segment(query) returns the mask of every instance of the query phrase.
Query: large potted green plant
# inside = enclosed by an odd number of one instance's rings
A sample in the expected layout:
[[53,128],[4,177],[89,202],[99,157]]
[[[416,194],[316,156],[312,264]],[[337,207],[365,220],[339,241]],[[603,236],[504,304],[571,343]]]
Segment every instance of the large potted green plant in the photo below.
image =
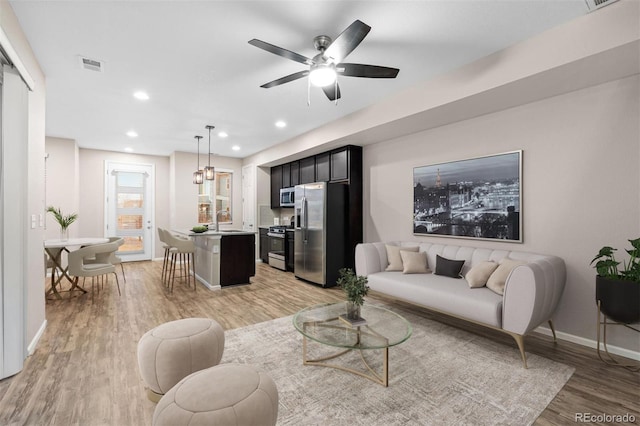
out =
[[64,241],[68,239],[68,227],[78,218],[78,214],[74,213],[66,215],[63,214],[60,208],[55,208],[52,206],[47,207],[47,212],[51,213],[56,221],[60,227],[60,233],[61,237],[60,239]]
[[339,270],[339,276],[337,283],[343,290],[347,298],[347,318],[349,319],[356,320],[360,318],[360,309],[364,302],[364,297],[367,295],[369,288],[367,284],[369,280],[364,276],[359,276],[350,268],[343,268]]
[[627,324],[640,321],[640,238],[629,240],[633,248],[624,250],[630,255],[628,261],[619,262],[615,257],[614,253],[617,249],[607,246],[603,247],[590,263],[597,269],[596,286],[596,301],[600,301],[600,310],[607,316],[616,321]]

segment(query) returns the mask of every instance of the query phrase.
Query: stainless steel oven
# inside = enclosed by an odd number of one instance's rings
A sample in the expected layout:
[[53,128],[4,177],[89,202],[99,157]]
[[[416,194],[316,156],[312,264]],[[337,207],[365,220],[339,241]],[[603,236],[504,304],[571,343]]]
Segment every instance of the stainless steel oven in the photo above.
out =
[[281,270],[286,270],[285,247],[286,240],[285,239],[285,234],[286,226],[274,226],[269,228],[267,235],[269,238],[269,246],[268,257],[269,265]]

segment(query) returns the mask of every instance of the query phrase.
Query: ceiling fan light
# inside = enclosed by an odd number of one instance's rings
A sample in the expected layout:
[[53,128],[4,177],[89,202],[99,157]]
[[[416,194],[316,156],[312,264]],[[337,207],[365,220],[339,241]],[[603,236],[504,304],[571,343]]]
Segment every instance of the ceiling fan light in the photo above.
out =
[[317,87],[324,87],[329,85],[335,83],[337,76],[335,69],[329,65],[319,65],[310,71],[309,77],[311,84]]

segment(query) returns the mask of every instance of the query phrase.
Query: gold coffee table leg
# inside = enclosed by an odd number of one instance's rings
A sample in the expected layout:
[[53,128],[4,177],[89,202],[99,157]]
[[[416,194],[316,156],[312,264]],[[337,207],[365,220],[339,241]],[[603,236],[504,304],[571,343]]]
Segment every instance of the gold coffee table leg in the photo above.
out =
[[[351,373],[368,379],[383,386],[388,387],[388,371],[389,347],[381,348],[383,351],[383,370],[381,375],[374,371],[365,359],[362,349],[354,348],[348,348],[344,350],[333,353],[323,357],[313,359],[309,359],[307,355],[307,337],[303,334],[303,365],[308,365],[328,367]],[[368,372],[359,371],[339,365],[324,362],[340,357],[354,350],[359,350],[361,360]],[[314,326],[323,326],[331,328],[335,328],[335,326],[321,324],[317,323],[304,324],[305,329],[307,325]],[[360,334],[361,332],[358,327],[357,333]]]

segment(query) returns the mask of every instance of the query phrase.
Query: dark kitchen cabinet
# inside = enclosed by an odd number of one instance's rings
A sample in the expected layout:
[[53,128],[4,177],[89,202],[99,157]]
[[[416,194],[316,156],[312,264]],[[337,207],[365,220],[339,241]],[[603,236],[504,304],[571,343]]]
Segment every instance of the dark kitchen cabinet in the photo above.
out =
[[300,177],[299,170],[300,166],[298,161],[295,161],[290,163],[290,183],[292,187],[298,185],[300,182]]
[[315,172],[315,157],[307,157],[299,161],[300,167],[299,174],[300,172],[300,184],[311,183],[316,181]]
[[269,241],[268,232],[268,228],[259,228],[259,243],[260,257],[263,263],[268,264]]
[[316,182],[327,182],[331,179],[330,170],[330,153],[324,153],[315,156],[316,172]]
[[292,186],[291,183],[290,171],[291,167],[291,163],[287,163],[282,165],[282,183],[281,187],[283,188],[287,188]]
[[250,283],[250,277],[255,275],[255,234],[243,235],[225,235],[221,237],[220,256],[220,285],[224,286]]
[[335,151],[331,152],[331,165],[330,169],[331,175],[331,181],[336,181],[345,180],[349,179],[350,175],[349,170],[349,147]]
[[294,245],[295,239],[295,233],[292,229],[291,231],[287,230],[286,233],[286,244],[285,253],[286,265],[287,271],[294,271],[295,257],[294,259],[295,243]]
[[[363,240],[363,213],[362,209],[363,197],[363,186],[362,147],[351,145],[329,151],[272,168],[272,208],[280,207],[279,198],[279,191],[287,181],[287,177],[282,174],[289,174],[288,180],[289,186],[320,181],[327,181],[347,185],[348,211],[348,232],[349,250],[347,254],[347,267],[353,267],[355,256],[355,246]],[[289,258],[285,262],[289,265]]]
[[271,208],[280,208],[280,190],[282,187],[282,166],[271,167]]

